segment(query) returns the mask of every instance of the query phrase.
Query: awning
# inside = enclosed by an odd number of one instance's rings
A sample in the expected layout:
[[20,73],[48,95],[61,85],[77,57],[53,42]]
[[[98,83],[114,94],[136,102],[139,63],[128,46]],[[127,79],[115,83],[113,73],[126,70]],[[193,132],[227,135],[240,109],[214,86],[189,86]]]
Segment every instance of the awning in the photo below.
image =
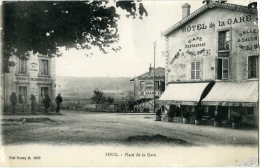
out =
[[168,84],[167,88],[162,95],[159,100],[163,101],[164,104],[168,104],[185,105],[197,105],[198,103],[201,99],[202,94],[207,86],[208,86],[209,82],[205,82],[203,83],[180,83]]
[[258,81],[247,81],[245,82],[216,82],[214,86],[206,97],[202,100],[202,104],[204,105],[225,106],[249,106],[247,107],[257,106],[258,98]]

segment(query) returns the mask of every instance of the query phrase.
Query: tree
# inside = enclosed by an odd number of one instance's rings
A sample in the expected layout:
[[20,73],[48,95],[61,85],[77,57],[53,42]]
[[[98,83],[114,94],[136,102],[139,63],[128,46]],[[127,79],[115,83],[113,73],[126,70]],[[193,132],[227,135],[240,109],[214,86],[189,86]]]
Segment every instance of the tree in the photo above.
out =
[[93,102],[96,102],[94,103],[99,104],[103,102],[104,96],[103,92],[96,89],[93,91],[94,94],[91,98]]
[[7,73],[10,72],[10,67],[15,65],[14,61],[10,61],[10,56],[16,56],[20,58],[26,58],[29,56],[28,51],[33,51],[34,54],[37,53],[51,57],[63,55],[59,51],[59,47],[64,47],[68,50],[72,48],[90,50],[93,46],[99,48],[104,54],[109,49],[116,51],[120,50],[120,46],[114,48],[110,45],[119,41],[119,37],[117,27],[117,22],[120,17],[115,8],[120,8],[127,11],[128,15],[134,18],[138,16],[148,15],[141,2],[132,0],[128,1],[118,1],[111,5],[111,1],[107,0],[104,1],[35,1],[3,2],[2,6],[3,14],[3,25],[2,29],[3,45],[3,72]]
[[248,8],[250,9],[253,8],[257,9],[257,2],[252,2],[248,4]]
[[110,97],[108,97],[107,100],[109,104],[112,104],[114,102],[114,98]]
[[131,100],[134,100],[134,92],[131,90],[130,89],[127,93],[127,97]]

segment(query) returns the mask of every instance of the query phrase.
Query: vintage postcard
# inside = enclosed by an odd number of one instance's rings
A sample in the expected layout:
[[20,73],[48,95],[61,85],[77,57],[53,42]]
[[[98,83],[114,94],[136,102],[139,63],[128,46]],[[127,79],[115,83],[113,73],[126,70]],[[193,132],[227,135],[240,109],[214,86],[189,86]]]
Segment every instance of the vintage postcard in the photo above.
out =
[[246,0],[176,0],[172,1],[146,0],[133,0],[129,1],[117,0],[109,1],[1,1],[2,62],[1,95],[1,167],[36,167],[153,167],[194,167],[259,166],[259,36],[257,2]]

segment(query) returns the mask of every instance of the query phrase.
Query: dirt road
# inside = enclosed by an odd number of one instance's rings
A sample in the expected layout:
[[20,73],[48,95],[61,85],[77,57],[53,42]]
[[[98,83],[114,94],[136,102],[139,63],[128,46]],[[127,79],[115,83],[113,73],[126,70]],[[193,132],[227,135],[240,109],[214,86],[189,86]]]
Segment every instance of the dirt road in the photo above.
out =
[[204,125],[184,124],[176,122],[171,122],[155,121],[155,115],[147,115],[103,113],[95,113],[71,111],[61,111],[62,115],[38,115],[34,116],[28,115],[15,115],[17,116],[7,115],[3,116],[1,123],[2,127],[2,132],[3,142],[5,145],[22,144],[74,144],[107,144],[111,143],[135,145],[137,144],[166,143],[175,146],[206,146],[211,145],[258,146],[258,130],[246,128],[237,129],[233,129],[225,127],[215,127],[211,125]]

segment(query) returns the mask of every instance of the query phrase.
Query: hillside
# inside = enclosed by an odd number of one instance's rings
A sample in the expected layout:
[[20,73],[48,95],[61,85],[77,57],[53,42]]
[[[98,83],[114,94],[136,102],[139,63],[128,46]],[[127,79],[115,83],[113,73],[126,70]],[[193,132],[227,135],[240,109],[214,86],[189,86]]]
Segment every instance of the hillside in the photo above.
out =
[[133,90],[133,85],[130,81],[131,77],[112,77],[114,78],[106,77],[71,77],[57,76],[56,78],[56,82],[57,86],[56,89],[57,93],[61,93],[63,95],[72,96],[76,96],[90,97],[95,89],[101,90],[102,91],[106,90],[118,92],[126,92],[132,90]]

